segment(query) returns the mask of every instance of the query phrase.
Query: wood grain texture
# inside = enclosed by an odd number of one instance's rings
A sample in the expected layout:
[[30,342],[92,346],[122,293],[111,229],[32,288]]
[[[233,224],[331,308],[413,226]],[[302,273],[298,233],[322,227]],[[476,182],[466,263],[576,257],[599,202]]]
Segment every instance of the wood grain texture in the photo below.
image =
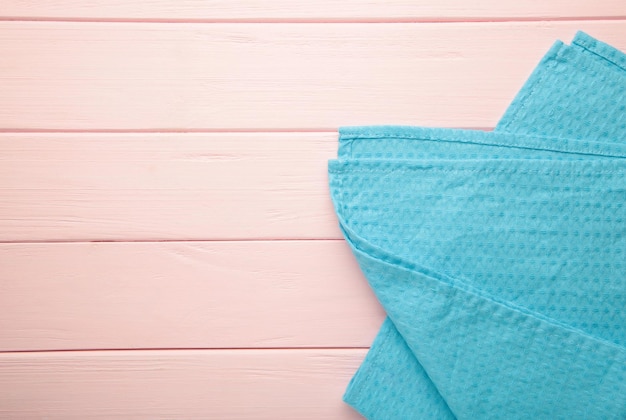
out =
[[385,315],[362,275],[346,243],[342,241],[290,241],[222,242],[0,244],[0,351],[79,349],[186,348],[366,347],[370,345]]
[[176,240],[341,238],[328,190],[327,160],[336,155],[337,133],[325,133],[221,133],[153,134],[145,133],[123,134],[46,134],[40,133],[0,134],[0,241]]
[[523,0],[517,1],[485,0],[475,1],[470,4],[463,0],[418,1],[404,0],[376,1],[347,0],[343,1],[318,0],[314,2],[302,0],[137,0],[130,2],[103,0],[40,0],[33,2],[18,0],[4,0],[0,5],[0,16],[15,18],[96,19],[153,19],[164,20],[181,19],[190,20],[207,19],[211,20],[288,19],[316,20],[321,19],[392,19],[405,20],[409,19],[440,20],[460,19],[529,18],[541,19],[554,18],[580,18],[626,16],[626,11],[622,0],[603,0],[591,2],[584,0],[557,0],[543,1]]
[[568,41],[578,28],[626,50],[626,20],[552,22],[345,24],[205,24],[21,22],[0,22],[0,56],[7,57],[0,66],[0,130],[274,130],[333,129],[340,125],[383,124],[403,124],[471,127],[492,127],[541,57],[558,37]]
[[351,376],[365,355],[365,350],[277,350],[171,351],[20,353],[0,354],[0,417],[14,419],[83,419],[87,418],[164,419],[320,419],[356,420],[362,417],[341,401],[341,396]]
[[569,41],[578,29],[626,50],[626,12],[622,0],[478,1],[469,6],[462,0],[421,1],[183,0],[43,0],[35,2],[0,0],[0,231],[0,418],[335,419],[359,419],[340,399],[385,316],[340,234],[328,192],[326,161],[336,155],[338,125],[403,124],[477,128],[492,127],[554,39]]

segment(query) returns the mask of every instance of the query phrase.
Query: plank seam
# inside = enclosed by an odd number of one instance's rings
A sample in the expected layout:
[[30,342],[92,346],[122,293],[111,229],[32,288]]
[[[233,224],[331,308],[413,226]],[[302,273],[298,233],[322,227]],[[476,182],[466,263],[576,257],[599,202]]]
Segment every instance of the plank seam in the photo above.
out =
[[0,240],[0,245],[11,244],[73,244],[116,243],[195,243],[213,243],[217,242],[226,243],[257,242],[286,242],[297,241],[302,242],[307,241],[311,242],[328,241],[337,242],[345,239],[329,237],[327,238],[247,238],[201,239],[147,239],[101,240],[90,240],[86,239],[70,240],[5,240]]
[[330,23],[347,24],[378,23],[386,24],[403,23],[434,23],[439,24],[462,23],[503,23],[526,22],[601,21],[626,20],[626,15],[619,16],[569,17],[478,17],[453,18],[439,17],[415,18],[404,18],[400,17],[387,19],[373,18],[293,18],[269,18],[263,19],[255,18],[247,19],[243,18],[235,19],[184,19],[144,18],[140,19],[132,18],[83,18],[61,17],[37,17],[15,16],[0,16],[0,22],[63,22],[74,23],[78,22],[93,23],[152,23],[165,24],[169,23],[202,24],[218,24],[222,23],[231,24],[235,23],[248,24],[289,24],[293,23],[308,24],[326,24]]
[[70,353],[109,352],[150,352],[169,351],[173,352],[184,351],[248,351],[264,350],[289,351],[299,350],[301,351],[322,350],[334,351],[341,350],[368,350],[369,346],[350,346],[346,347],[324,346],[310,346],[306,347],[212,347],[205,348],[201,347],[177,348],[93,348],[83,349],[35,350],[0,350],[0,356],[4,355],[19,354],[40,354],[51,353],[55,354]]
[[[338,132],[338,127],[329,128],[324,127],[320,128],[237,128],[173,129],[156,129],[152,128],[136,129],[33,129],[7,128],[0,128],[0,135],[7,134],[139,134],[143,133],[150,134],[183,134],[190,133],[211,134],[216,133],[220,134],[231,133],[250,133],[254,134],[283,133],[307,133],[330,134]],[[462,129],[485,130],[491,130],[495,127],[456,126],[452,128]]]
[[128,129],[105,129],[101,128],[91,129],[52,129],[40,128],[36,129],[18,128],[0,128],[0,134],[11,133],[17,134],[24,133],[40,133],[47,134],[70,133],[86,134],[95,133],[132,134],[133,133],[148,133],[152,134],[167,133],[173,133],[177,134],[182,133],[275,133],[322,133],[337,132],[337,128],[330,128],[326,127],[318,128],[310,128],[305,127],[301,128],[206,128],[191,128],[187,129],[171,128],[150,128]]

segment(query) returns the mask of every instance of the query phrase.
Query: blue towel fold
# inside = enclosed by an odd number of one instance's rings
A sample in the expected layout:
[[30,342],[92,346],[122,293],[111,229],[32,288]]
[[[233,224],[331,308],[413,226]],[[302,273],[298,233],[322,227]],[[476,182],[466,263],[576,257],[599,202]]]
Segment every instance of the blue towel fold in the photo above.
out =
[[338,159],[328,162],[331,194],[343,232],[368,280],[389,316],[344,395],[344,400],[371,419],[626,418],[626,279],[623,273],[626,249],[626,208],[626,55],[580,31],[570,47],[558,41],[536,68],[493,132],[392,126],[341,128]]

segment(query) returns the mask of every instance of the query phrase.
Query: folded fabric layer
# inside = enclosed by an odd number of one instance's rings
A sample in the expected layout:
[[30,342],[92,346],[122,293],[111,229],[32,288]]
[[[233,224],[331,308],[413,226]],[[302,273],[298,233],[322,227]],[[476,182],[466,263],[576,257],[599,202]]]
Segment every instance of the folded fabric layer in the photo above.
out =
[[[624,374],[624,281],[619,276],[623,261],[624,147],[619,143],[624,136],[624,56],[618,51],[580,32],[571,48],[559,42],[546,55],[505,115],[497,130],[512,131],[519,124],[522,135],[408,127],[364,127],[341,130],[339,160],[330,162],[331,191],[344,232],[379,299],[389,314],[364,363],[351,382],[344,399],[369,418],[624,418],[626,411],[622,381]],[[532,116],[536,120],[526,128],[523,123]],[[592,112],[579,104],[595,104]],[[584,93],[580,101],[570,99]]]
[[537,67],[498,123],[495,131],[504,131],[525,134],[546,135],[611,142],[621,142],[625,140],[626,127],[625,114],[626,82],[626,54],[582,32],[578,32],[572,42],[571,47],[557,41]]

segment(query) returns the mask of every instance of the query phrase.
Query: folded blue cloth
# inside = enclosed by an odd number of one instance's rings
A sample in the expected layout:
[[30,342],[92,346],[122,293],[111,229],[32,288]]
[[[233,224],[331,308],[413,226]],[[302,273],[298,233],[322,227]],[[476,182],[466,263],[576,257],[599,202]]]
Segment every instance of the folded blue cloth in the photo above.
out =
[[569,47],[558,41],[543,59],[493,132],[409,127],[357,127],[340,129],[339,159],[329,162],[331,192],[341,226],[364,272],[389,316],[343,398],[369,419],[456,418],[626,418],[626,311],[626,280],[623,275],[625,231],[623,202],[626,197],[626,147],[622,140],[626,135],[626,57],[620,52],[580,32]]

